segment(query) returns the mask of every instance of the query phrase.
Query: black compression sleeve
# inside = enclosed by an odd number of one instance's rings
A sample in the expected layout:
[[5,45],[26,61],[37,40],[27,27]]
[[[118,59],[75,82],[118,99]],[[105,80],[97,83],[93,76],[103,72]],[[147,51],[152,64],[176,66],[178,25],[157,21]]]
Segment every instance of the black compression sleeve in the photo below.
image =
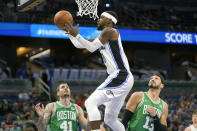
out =
[[167,131],[167,126],[163,125],[160,123],[160,118],[159,120],[158,116],[154,116],[156,117],[153,117],[154,121],[154,131]]
[[127,125],[129,121],[133,115],[134,113],[126,109],[125,110],[123,115],[122,124],[123,124],[126,129],[127,127]]

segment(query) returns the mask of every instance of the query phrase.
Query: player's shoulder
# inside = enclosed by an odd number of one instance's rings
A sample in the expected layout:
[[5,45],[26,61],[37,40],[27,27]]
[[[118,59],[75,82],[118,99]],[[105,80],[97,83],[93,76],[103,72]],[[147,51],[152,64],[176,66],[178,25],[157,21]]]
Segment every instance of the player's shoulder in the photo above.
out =
[[51,102],[46,105],[48,106],[52,106],[56,103],[55,102]]
[[104,32],[115,32],[118,31],[113,28],[111,27],[106,27],[101,31]]
[[143,97],[143,92],[139,91],[141,92],[135,92],[131,95],[130,99],[132,99],[136,101],[138,103],[140,103],[142,101]]
[[168,115],[168,105],[164,100],[163,102],[164,113],[167,117]]
[[84,114],[84,111],[83,110],[79,105],[75,104],[79,114]]
[[51,103],[49,103],[46,105],[45,112],[46,110],[52,113],[54,112],[54,103],[52,101]]
[[142,102],[143,96],[143,92],[134,92],[130,97],[126,105],[126,108],[131,110],[133,113],[136,109],[135,108]]
[[49,103],[45,106],[51,109],[53,109],[53,108],[55,104],[55,102],[51,102]]
[[168,105],[166,101],[164,101],[164,105],[168,107]]
[[79,106],[80,105],[75,104],[74,105],[78,111],[81,110],[83,109]]
[[184,131],[191,131],[191,127],[190,126],[192,125],[188,126],[187,129],[186,127]]
[[163,100],[164,108],[167,108],[168,110],[168,105],[166,101]]
[[131,95],[134,97],[138,98],[142,98],[143,97],[143,93],[145,92],[139,91],[135,92]]
[[106,36],[110,37],[107,39],[112,40],[117,40],[119,35],[119,32],[115,29],[111,27],[105,27],[102,31],[101,35],[104,36],[108,35]]

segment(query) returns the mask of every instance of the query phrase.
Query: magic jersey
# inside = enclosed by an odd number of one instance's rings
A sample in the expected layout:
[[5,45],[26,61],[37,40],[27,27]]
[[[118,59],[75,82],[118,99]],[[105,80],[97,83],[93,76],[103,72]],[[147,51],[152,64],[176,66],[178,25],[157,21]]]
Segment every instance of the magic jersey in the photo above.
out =
[[120,70],[124,70],[128,72],[129,73],[130,71],[129,64],[126,56],[123,49],[120,35],[119,34],[118,40],[111,42],[113,41],[108,41],[106,44],[102,45],[99,49],[101,55],[104,63],[107,69],[107,73],[109,74],[120,71]]

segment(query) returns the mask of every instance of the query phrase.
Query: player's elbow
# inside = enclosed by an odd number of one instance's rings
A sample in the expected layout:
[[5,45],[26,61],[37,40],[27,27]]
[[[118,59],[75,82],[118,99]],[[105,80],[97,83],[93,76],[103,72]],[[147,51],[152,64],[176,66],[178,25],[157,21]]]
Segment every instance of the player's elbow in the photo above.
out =
[[86,131],[88,131],[88,123],[89,122],[80,124],[82,128]]
[[92,53],[97,49],[94,48],[87,48],[88,51]]
[[81,49],[81,46],[77,45],[74,45],[76,48]]

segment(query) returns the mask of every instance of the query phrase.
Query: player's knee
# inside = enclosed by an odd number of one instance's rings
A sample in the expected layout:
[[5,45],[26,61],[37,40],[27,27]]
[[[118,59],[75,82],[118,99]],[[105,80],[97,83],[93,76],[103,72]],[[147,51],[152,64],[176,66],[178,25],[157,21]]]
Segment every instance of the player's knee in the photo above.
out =
[[104,119],[104,123],[109,126],[113,124],[116,120],[117,119],[114,115],[107,113],[106,112]]
[[85,104],[86,109],[87,108],[89,104],[89,103],[88,99],[87,99],[84,104]]
[[90,98],[89,98],[85,101],[85,105],[86,109],[90,108],[91,107],[96,103],[93,102],[95,101]]
[[122,123],[118,120],[117,115],[111,114],[107,114],[109,113],[105,114],[104,123],[108,126],[114,131],[125,131],[125,129]]

